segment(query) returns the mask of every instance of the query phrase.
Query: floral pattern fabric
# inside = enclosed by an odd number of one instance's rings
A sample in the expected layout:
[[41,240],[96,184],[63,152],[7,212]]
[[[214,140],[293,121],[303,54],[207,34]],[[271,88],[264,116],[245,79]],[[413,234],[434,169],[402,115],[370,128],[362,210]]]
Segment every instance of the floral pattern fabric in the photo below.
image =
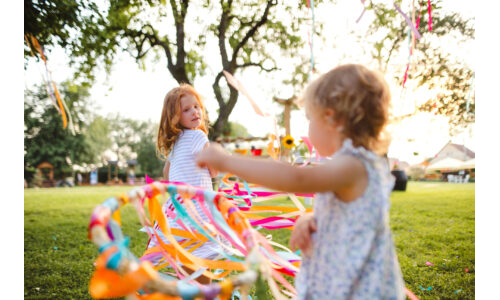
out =
[[314,203],[314,214],[317,224],[317,231],[312,237],[314,245],[311,257],[303,257],[301,268],[295,283],[299,299],[405,299],[404,284],[389,225],[389,199],[394,183],[394,179],[389,170],[387,160],[361,147],[355,148],[350,139],[346,139],[341,148],[332,156],[343,155],[353,156],[362,162],[367,171],[368,177],[368,185],[362,196],[348,203],[340,201],[332,192],[317,194]]

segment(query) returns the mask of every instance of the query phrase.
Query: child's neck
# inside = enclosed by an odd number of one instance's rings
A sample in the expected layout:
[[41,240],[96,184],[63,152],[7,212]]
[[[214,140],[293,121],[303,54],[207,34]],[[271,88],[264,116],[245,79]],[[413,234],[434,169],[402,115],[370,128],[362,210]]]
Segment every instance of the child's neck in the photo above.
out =
[[339,135],[334,136],[332,143],[333,148],[334,150],[332,154],[330,155],[332,155],[338,151],[339,150],[340,150],[346,138],[343,134],[339,134]]

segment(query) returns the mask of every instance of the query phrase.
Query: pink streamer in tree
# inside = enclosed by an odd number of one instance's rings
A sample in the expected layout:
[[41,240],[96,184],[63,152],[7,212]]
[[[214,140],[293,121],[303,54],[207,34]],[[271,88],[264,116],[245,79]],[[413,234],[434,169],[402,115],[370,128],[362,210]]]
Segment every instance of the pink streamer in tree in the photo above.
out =
[[403,87],[403,89],[407,80],[407,77],[409,68],[409,64],[408,62],[407,66],[404,76]]
[[431,4],[430,0],[428,0],[428,7],[429,23],[429,31],[432,31],[432,23],[431,8]]
[[401,14],[407,23],[417,39],[420,39],[421,37],[420,33],[417,30],[408,16],[401,10],[399,6],[397,6],[394,2],[394,6],[397,12]]

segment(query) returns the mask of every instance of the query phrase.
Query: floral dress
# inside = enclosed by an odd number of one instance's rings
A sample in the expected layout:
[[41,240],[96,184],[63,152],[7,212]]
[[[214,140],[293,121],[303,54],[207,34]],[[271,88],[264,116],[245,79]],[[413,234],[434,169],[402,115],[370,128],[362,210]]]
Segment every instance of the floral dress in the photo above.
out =
[[332,156],[353,156],[362,162],[367,171],[368,177],[368,185],[363,195],[348,203],[340,201],[333,192],[317,193],[314,204],[314,214],[317,224],[317,231],[312,237],[314,245],[312,255],[308,257],[304,256],[300,270],[295,283],[298,295],[297,299],[405,299],[404,284],[389,226],[389,199],[394,183],[394,179],[390,173],[386,160],[361,147],[355,148],[350,139],[346,139],[341,148]]

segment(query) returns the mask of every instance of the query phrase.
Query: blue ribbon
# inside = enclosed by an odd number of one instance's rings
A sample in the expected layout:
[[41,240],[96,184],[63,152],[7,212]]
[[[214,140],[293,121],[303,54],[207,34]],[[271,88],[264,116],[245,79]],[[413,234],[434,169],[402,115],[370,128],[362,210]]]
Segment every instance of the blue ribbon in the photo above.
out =
[[102,205],[102,206],[107,207],[114,213],[119,207],[118,200],[116,198],[112,197],[109,197]]
[[[192,224],[195,229],[209,239],[215,243],[220,243],[217,241],[201,227],[191,218],[184,208],[175,198],[175,194],[171,194],[171,199],[174,206],[177,212],[177,216],[181,218],[181,220],[185,221],[185,220]],[[237,262],[243,262],[243,260],[239,259],[224,252],[216,248],[211,248],[215,251],[227,259]]]
[[200,289],[196,286],[195,286],[181,281],[177,281],[177,288],[182,299],[185,300],[189,300],[194,299],[194,297],[198,295],[200,291]]
[[108,269],[117,270],[122,258],[124,257],[138,261],[128,248],[130,240],[127,236],[123,240],[119,241],[115,241],[108,243],[104,245],[99,248],[99,252],[101,253],[113,246],[117,246],[117,251],[111,255],[106,263],[106,266]]

